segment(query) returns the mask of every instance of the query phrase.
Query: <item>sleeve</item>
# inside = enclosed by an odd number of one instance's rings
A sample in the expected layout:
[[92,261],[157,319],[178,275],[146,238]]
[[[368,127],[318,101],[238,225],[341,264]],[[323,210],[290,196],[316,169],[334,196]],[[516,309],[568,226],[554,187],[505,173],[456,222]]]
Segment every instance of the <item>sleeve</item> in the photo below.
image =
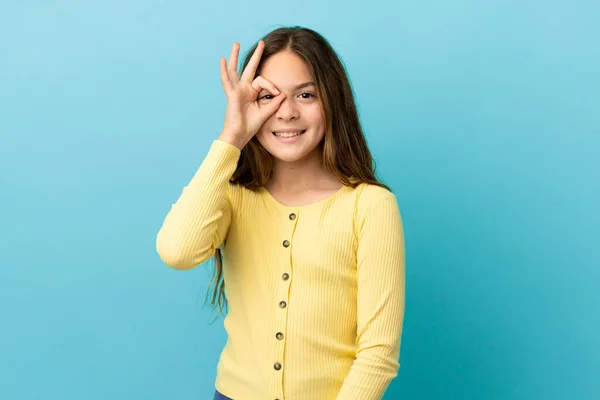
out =
[[399,208],[394,194],[388,191],[385,196],[375,201],[368,206],[357,229],[359,240],[357,251],[358,292],[357,297],[357,348],[355,360],[344,382],[336,400],[381,400],[392,379],[396,377],[400,366],[399,361],[400,347],[405,305],[405,250],[403,230]]
[[241,152],[238,148],[224,141],[215,140],[201,165],[176,202],[171,207],[157,235],[156,242],[156,249],[162,261],[167,265],[173,268],[182,270],[194,268],[209,259],[214,253],[216,248],[224,242],[230,226],[232,213],[229,195],[230,178],[235,171]]

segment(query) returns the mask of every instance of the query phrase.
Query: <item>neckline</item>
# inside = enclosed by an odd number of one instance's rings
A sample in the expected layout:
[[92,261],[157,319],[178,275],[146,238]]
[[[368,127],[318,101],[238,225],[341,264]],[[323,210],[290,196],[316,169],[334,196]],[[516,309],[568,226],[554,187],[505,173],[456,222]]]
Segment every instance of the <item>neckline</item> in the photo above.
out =
[[288,210],[304,210],[312,208],[321,206],[333,200],[338,197],[349,188],[352,186],[343,185],[341,188],[331,195],[325,198],[309,204],[297,206],[292,206],[283,204],[278,200],[263,186],[261,190],[265,196],[273,203],[280,208]]

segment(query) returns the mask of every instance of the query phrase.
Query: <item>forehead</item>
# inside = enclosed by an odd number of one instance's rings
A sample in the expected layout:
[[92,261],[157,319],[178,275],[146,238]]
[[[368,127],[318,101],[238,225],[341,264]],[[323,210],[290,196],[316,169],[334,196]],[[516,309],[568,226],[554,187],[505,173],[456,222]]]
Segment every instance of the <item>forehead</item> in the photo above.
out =
[[277,86],[281,88],[290,87],[312,80],[312,74],[306,62],[299,56],[293,52],[286,51],[275,54],[268,58],[263,64],[260,70],[260,75],[274,83]]

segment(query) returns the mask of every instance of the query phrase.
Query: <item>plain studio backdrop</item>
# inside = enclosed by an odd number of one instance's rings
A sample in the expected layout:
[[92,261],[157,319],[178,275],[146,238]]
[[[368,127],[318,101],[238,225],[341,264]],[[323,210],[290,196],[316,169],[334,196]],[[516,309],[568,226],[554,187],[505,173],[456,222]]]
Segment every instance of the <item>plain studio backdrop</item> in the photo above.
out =
[[155,250],[156,235],[167,213],[195,172],[222,127],[226,102],[219,78],[219,57],[228,57],[233,41],[240,41],[244,53],[260,36],[281,25],[304,25],[323,33],[342,57],[352,81],[367,138],[378,165],[378,176],[396,192],[404,221],[407,261],[406,312],[399,373],[384,399],[600,399],[600,193],[600,7],[597,1],[373,1],[235,2],[199,1],[2,1],[0,6],[0,399],[211,399],[217,361],[226,338],[221,319],[211,324],[216,314],[203,304],[212,262],[183,273],[164,266]]

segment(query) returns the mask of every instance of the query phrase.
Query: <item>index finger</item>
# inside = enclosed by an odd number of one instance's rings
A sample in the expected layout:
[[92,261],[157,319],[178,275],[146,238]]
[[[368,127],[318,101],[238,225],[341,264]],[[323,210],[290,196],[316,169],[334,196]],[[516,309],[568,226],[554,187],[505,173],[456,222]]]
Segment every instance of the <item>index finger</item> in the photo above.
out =
[[260,39],[256,48],[250,60],[247,65],[242,74],[241,81],[250,82],[254,79],[258,65],[260,61],[264,47],[264,42]]

